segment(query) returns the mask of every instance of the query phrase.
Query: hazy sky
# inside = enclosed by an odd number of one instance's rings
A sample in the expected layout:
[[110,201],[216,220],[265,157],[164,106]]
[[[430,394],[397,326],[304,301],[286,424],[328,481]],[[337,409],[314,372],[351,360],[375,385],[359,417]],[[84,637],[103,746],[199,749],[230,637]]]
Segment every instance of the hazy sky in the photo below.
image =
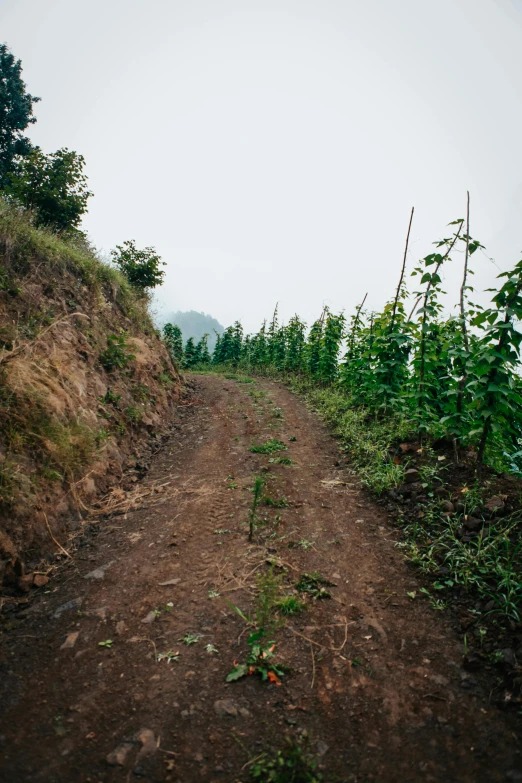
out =
[[[416,206],[409,265],[432,249],[430,243],[446,233],[445,223],[464,214],[466,189],[472,196],[472,234],[481,239],[502,270],[519,261],[522,243],[522,0],[0,0],[0,37],[22,61],[28,90],[41,98],[31,136],[47,153],[65,145],[84,154],[93,197],[84,225],[96,246],[105,251],[131,237],[142,245],[154,245],[168,263],[167,280],[157,299],[167,309],[207,310],[226,325],[238,317],[250,331],[279,303],[284,319],[297,312],[310,322],[325,304],[350,312],[368,290],[368,305],[380,308],[396,287],[410,208]],[[475,260],[476,282],[488,285],[499,270],[484,257]]]

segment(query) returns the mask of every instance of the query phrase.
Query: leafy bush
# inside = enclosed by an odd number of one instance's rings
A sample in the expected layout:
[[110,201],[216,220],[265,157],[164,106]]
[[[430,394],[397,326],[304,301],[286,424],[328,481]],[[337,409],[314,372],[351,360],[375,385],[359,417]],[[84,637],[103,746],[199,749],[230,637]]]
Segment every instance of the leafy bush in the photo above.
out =
[[153,247],[147,247],[141,250],[137,248],[134,240],[128,240],[111,252],[112,260],[125,276],[133,287],[142,293],[146,293],[148,289],[154,288],[162,284],[165,272],[159,268],[166,265]]
[[107,341],[107,347],[105,351],[100,354],[99,360],[101,365],[108,371],[125,368],[131,360],[136,359],[135,355],[129,352],[129,347],[123,335],[118,336],[113,334],[108,336]]

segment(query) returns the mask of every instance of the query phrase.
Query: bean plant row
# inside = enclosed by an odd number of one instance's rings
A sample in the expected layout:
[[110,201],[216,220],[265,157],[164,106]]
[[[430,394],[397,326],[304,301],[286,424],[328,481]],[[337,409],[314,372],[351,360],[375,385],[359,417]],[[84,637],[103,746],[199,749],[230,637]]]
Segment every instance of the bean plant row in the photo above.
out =
[[[406,272],[407,242],[397,290],[379,313],[364,307],[366,296],[350,318],[325,308],[309,329],[297,314],[285,324],[279,322],[277,306],[269,322],[265,321],[257,333],[245,335],[241,323],[235,323],[218,336],[212,358],[206,349],[206,339],[197,347],[203,355],[194,357],[194,345],[187,344],[184,357],[180,334],[172,335],[173,326],[165,326],[165,337],[174,358],[184,366],[204,365],[227,366],[250,372],[306,378],[321,386],[334,386],[346,394],[347,404],[364,410],[369,416],[384,417],[393,413],[408,422],[423,444],[443,438],[451,442],[457,461],[463,449],[475,452],[479,478],[484,464],[518,473],[522,470],[522,390],[519,368],[521,333],[516,326],[522,315],[522,259],[510,271],[500,274],[488,308],[472,301],[474,290],[469,283],[473,258],[484,246],[469,234],[469,200],[467,218],[450,222],[448,235],[436,241],[434,250],[419,261],[411,273],[415,289],[408,293]],[[457,314],[445,315],[441,301],[443,270],[448,264],[462,264],[462,281],[457,296]],[[414,307],[405,306],[413,298]]]

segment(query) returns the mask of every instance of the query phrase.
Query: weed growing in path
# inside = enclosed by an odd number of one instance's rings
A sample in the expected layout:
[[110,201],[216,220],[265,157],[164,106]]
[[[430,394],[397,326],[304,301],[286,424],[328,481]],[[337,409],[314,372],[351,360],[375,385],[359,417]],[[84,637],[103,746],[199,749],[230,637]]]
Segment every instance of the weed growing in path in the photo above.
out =
[[316,571],[310,574],[303,574],[295,586],[298,591],[308,593],[313,599],[326,599],[331,598],[331,594],[324,588],[328,586],[334,586],[336,585],[323,577]]
[[169,650],[169,651],[162,653],[157,654],[157,661],[160,662],[164,660],[169,664],[173,661],[178,661],[180,657],[180,652],[176,651]]
[[257,516],[256,512],[264,485],[264,478],[258,475],[255,479],[253,489],[253,497],[252,504],[249,515],[249,541],[252,541],[256,523]]
[[306,608],[306,604],[293,595],[288,595],[279,599],[275,602],[275,606],[280,613],[284,615],[293,615],[302,611]]
[[252,762],[250,770],[251,779],[260,783],[320,783],[323,779],[322,775],[317,772],[317,762],[301,743],[288,739],[287,745],[276,753],[264,753]]
[[276,623],[274,621],[274,613],[282,583],[282,575],[276,575],[272,565],[267,572],[258,576],[258,592],[256,602],[255,612],[256,624],[259,629],[271,630]]
[[271,454],[279,451],[283,451],[287,449],[286,445],[280,441],[276,439],[271,439],[265,443],[260,445],[256,445],[252,446],[250,450],[252,453]]
[[200,639],[200,636],[195,634],[189,633],[187,633],[186,635],[177,640],[183,642],[185,645],[190,646],[197,643]]
[[274,651],[276,645],[274,641],[262,641],[266,631],[262,629],[252,633],[248,639],[250,650],[245,664],[235,664],[233,669],[226,678],[226,682],[233,682],[247,675],[254,674],[259,674],[264,682],[272,682],[277,685],[281,685],[280,679],[285,673],[285,667],[273,661],[275,655]]
[[264,497],[264,503],[268,506],[276,508],[288,508],[290,505],[286,498],[284,496],[278,499],[274,499],[268,496]]

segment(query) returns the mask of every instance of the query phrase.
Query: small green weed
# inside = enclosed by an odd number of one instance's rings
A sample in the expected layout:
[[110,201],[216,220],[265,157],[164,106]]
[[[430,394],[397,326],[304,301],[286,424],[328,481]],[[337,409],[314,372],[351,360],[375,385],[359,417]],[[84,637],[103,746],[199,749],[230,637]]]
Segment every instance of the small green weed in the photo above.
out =
[[275,625],[274,620],[274,613],[282,583],[282,575],[276,575],[274,572],[274,567],[271,565],[267,572],[258,576],[258,591],[256,599],[255,611],[256,627],[270,630]]
[[276,439],[272,439],[261,445],[255,445],[251,447],[250,451],[253,453],[270,454],[287,449],[286,445],[280,441]]
[[275,663],[273,660],[275,656],[274,652],[276,644],[274,641],[266,641],[262,644],[262,640],[266,632],[262,629],[251,634],[247,641],[250,647],[250,651],[244,664],[240,664],[236,663],[233,669],[226,678],[226,682],[233,682],[247,675],[254,674],[259,674],[264,682],[270,682],[280,685],[280,677],[284,676],[286,667]]
[[263,477],[257,476],[254,481],[252,505],[249,514],[249,541],[252,541],[257,519],[257,507],[259,503],[262,491],[265,483]]
[[189,633],[182,637],[177,640],[180,641],[184,643],[185,645],[190,646],[196,644],[200,639],[200,635]]
[[110,404],[116,407],[121,398],[121,395],[118,395],[113,392],[110,387],[108,387],[104,396],[99,397],[98,400],[102,403],[107,405]]
[[286,746],[275,753],[264,753],[253,761],[250,768],[250,776],[252,780],[261,783],[320,783],[323,779],[322,775],[317,772],[317,761],[302,744],[289,738]]
[[274,499],[268,496],[263,498],[265,505],[277,508],[289,508],[290,506],[289,502],[284,496],[278,499]]
[[132,422],[139,422],[142,417],[142,412],[134,406],[128,406],[124,412],[128,419]]
[[268,460],[271,464],[289,465],[293,465],[293,461],[289,458],[280,457],[276,457],[276,458],[273,457]]
[[323,577],[316,571],[310,574],[303,574],[295,586],[299,592],[306,592],[314,599],[326,599],[331,598],[331,595],[325,588],[329,586],[334,586],[336,585]]
[[129,351],[129,347],[123,335],[118,336],[113,334],[107,337],[107,347],[105,351],[100,354],[99,360],[101,365],[107,370],[111,371],[115,369],[124,369],[130,361],[137,357]]
[[111,648],[113,644],[113,640],[109,639],[107,640],[98,642],[98,646],[106,648]]
[[164,660],[169,664],[173,661],[178,661],[180,657],[179,651],[168,650],[170,651],[157,654],[157,661],[160,662]]
[[293,615],[302,611],[306,608],[306,604],[298,599],[296,596],[288,595],[279,599],[275,602],[275,606],[279,612],[280,612],[284,615]]

